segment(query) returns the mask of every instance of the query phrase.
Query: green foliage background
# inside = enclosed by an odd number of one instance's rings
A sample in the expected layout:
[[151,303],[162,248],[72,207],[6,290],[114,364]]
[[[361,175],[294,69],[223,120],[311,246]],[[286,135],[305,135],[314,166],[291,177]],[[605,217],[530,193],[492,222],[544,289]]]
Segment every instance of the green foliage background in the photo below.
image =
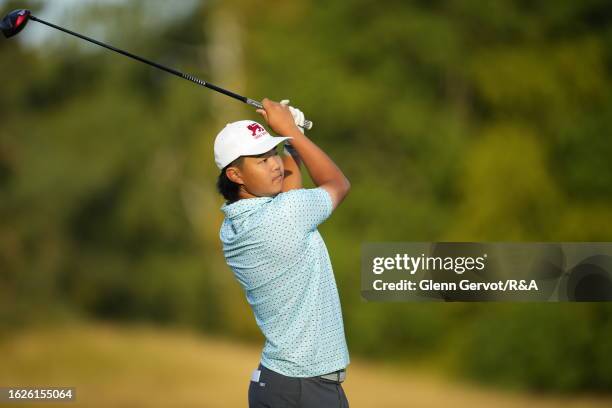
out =
[[[256,98],[290,99],[316,123],[310,137],[334,158],[353,183],[350,197],[321,228],[331,255],[340,291],[350,354],[404,363],[425,362],[454,374],[509,387],[565,391],[610,391],[612,384],[612,308],[607,304],[371,304],[360,300],[360,243],[372,241],[612,241],[612,144],[608,141],[612,124],[612,11],[608,1],[377,1],[356,0],[343,2],[233,0],[184,3],[172,11],[160,1],[90,2],[58,17],[57,23],[96,36],[102,26],[103,38],[111,43]],[[249,308],[222,257],[218,237],[221,199],[213,189],[217,174],[212,155],[212,140],[225,121],[256,117],[255,113],[224,97],[53,31],[37,46],[23,38],[48,29],[32,24],[16,39],[0,40],[2,90],[0,101],[0,327],[7,328],[34,320],[67,315],[185,325],[249,340],[262,341]],[[225,52],[238,54],[235,78],[218,63]],[[50,2],[29,2],[43,19]],[[21,2],[0,2],[4,12],[26,5]],[[235,48],[218,50],[227,41]]]

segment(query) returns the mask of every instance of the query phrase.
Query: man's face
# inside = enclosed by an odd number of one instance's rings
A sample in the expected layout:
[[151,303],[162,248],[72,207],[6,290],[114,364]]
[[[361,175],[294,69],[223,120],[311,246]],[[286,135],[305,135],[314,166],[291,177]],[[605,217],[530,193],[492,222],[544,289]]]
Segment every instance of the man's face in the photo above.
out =
[[239,184],[243,184],[245,189],[251,194],[259,197],[274,196],[280,193],[283,185],[284,169],[282,160],[275,148],[263,154],[256,156],[244,156],[241,165],[236,168],[236,175],[238,179],[230,178]]

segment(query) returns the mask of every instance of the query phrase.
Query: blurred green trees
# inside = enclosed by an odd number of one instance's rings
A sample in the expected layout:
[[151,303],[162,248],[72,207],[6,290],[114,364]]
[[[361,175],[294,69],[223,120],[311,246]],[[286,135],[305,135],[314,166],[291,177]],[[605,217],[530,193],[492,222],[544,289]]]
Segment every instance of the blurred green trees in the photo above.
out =
[[[609,390],[612,385],[612,308],[605,304],[365,304],[359,298],[359,252],[362,241],[488,240],[495,241],[609,241],[612,237],[612,145],[608,139],[612,125],[612,14],[605,0],[542,2],[509,1],[348,2],[235,0],[227,2],[203,2],[176,14],[145,1],[84,6],[60,24],[94,36],[102,26],[105,41],[256,98],[289,98],[316,123],[310,136],[336,160],[352,182],[351,196],[322,227],[338,280],[351,353],[390,359],[430,360],[479,379],[510,386],[564,390]],[[18,39],[0,40],[2,89],[0,111],[0,316],[5,327],[24,321],[24,316],[46,316],[57,307],[96,317],[179,323],[247,338],[261,339],[246,302],[224,263],[218,241],[221,200],[213,190],[217,172],[212,159],[212,139],[224,122],[257,115],[238,103],[132,61],[54,32],[48,34],[49,46],[31,48]],[[237,60],[241,67],[222,65]],[[18,7],[5,2],[4,11]]]

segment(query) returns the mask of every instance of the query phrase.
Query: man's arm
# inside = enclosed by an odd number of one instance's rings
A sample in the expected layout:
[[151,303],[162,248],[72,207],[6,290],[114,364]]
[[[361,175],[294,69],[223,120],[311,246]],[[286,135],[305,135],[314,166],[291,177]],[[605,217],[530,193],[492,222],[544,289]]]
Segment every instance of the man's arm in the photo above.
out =
[[272,101],[266,98],[262,102],[264,109],[256,111],[262,115],[273,130],[279,135],[292,137],[291,144],[299,154],[315,185],[323,188],[328,191],[331,197],[334,210],[341,203],[348,193],[350,189],[350,183],[338,167],[329,156],[299,130],[295,123],[288,106]]
[[302,188],[302,179],[300,167],[301,161],[298,153],[290,146],[285,145],[285,150],[282,159],[284,167],[284,178],[281,192],[285,192],[294,189]]

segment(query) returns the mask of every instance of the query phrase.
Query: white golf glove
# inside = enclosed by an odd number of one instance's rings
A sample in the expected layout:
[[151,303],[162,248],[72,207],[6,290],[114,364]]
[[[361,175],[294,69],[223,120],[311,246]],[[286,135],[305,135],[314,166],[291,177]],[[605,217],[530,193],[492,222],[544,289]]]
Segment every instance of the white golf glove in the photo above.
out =
[[280,101],[280,104],[285,105],[289,107],[289,109],[294,119],[295,124],[296,124],[301,132],[304,133],[304,127],[303,129],[305,118],[305,117],[304,113],[300,110],[291,106],[288,106],[289,105],[290,101],[286,99]]

